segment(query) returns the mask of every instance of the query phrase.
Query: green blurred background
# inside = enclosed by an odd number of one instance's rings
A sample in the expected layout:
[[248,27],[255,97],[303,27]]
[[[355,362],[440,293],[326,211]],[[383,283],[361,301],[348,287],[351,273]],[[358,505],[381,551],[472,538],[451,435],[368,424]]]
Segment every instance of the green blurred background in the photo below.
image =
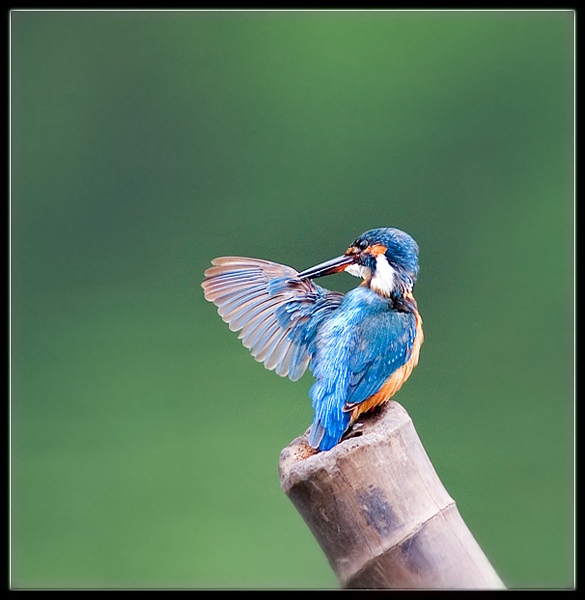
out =
[[[11,13],[11,337],[11,568],[13,587],[220,587],[337,588],[336,579],[314,539],[278,485],[279,451],[311,424],[310,373],[294,384],[257,364],[204,298],[199,284],[212,257],[229,254],[266,258],[302,269],[339,254],[362,231],[383,225],[403,228],[419,241],[421,270],[415,291],[427,334],[418,368],[396,399],[406,407],[439,474],[481,546],[508,587],[569,587],[573,585],[573,12],[16,12]],[[346,291],[358,282],[346,274],[324,280],[327,287]]]

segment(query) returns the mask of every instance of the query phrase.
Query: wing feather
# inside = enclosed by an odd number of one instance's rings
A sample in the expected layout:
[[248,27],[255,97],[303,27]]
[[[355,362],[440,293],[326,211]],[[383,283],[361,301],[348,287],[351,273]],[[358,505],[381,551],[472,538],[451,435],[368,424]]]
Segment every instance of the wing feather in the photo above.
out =
[[241,257],[220,257],[212,261],[213,266],[206,270],[203,284],[205,298],[216,305],[220,315],[233,331],[240,331],[239,336],[244,346],[248,348],[254,358],[281,376],[287,376],[293,380],[300,378],[307,368],[313,351],[312,346],[318,328],[330,312],[337,309],[343,298],[343,294],[326,290],[308,280],[299,280],[297,271],[290,267],[264,260]]

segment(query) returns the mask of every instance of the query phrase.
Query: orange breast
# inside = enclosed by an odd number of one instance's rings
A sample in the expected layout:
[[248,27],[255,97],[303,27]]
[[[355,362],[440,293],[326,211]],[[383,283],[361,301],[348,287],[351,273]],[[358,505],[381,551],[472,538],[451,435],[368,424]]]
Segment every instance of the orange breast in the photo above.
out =
[[419,361],[420,348],[422,344],[424,336],[423,337],[422,320],[417,310],[416,313],[416,334],[411,354],[409,360],[392,374],[381,387],[379,391],[355,407],[351,412],[351,423],[353,423],[361,414],[390,399],[400,388],[408,378]]

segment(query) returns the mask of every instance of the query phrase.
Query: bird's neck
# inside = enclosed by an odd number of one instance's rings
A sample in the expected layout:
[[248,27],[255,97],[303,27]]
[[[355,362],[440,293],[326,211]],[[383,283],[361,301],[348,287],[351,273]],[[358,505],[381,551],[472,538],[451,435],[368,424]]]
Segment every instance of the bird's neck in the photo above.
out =
[[399,311],[397,312],[402,312],[418,314],[417,304],[411,291],[409,291],[403,295],[395,297],[390,297],[391,309]]
[[410,282],[405,282],[398,272],[388,261],[385,256],[381,255],[376,258],[376,264],[374,269],[369,271],[364,279],[363,285],[365,285],[382,297],[399,299],[411,293],[412,286]]
[[376,278],[375,273],[365,278],[361,285],[369,289],[374,292],[379,296],[388,300],[390,309],[402,312],[417,313],[417,305],[412,292],[412,287],[408,285],[400,278],[395,275],[392,286],[389,285],[389,278],[385,281],[380,282],[380,278]]

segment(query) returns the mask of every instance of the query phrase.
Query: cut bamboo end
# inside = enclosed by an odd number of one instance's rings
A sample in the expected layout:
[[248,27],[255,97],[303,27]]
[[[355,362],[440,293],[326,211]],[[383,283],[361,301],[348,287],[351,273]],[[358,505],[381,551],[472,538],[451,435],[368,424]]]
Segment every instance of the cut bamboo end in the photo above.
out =
[[454,501],[444,488],[425,451],[406,410],[398,402],[390,401],[365,418],[354,436],[346,439],[329,451],[316,453],[308,447],[308,431],[281,452],[279,469],[281,486],[305,521],[324,552],[342,587],[351,588],[438,589],[506,589],[462,519]]

